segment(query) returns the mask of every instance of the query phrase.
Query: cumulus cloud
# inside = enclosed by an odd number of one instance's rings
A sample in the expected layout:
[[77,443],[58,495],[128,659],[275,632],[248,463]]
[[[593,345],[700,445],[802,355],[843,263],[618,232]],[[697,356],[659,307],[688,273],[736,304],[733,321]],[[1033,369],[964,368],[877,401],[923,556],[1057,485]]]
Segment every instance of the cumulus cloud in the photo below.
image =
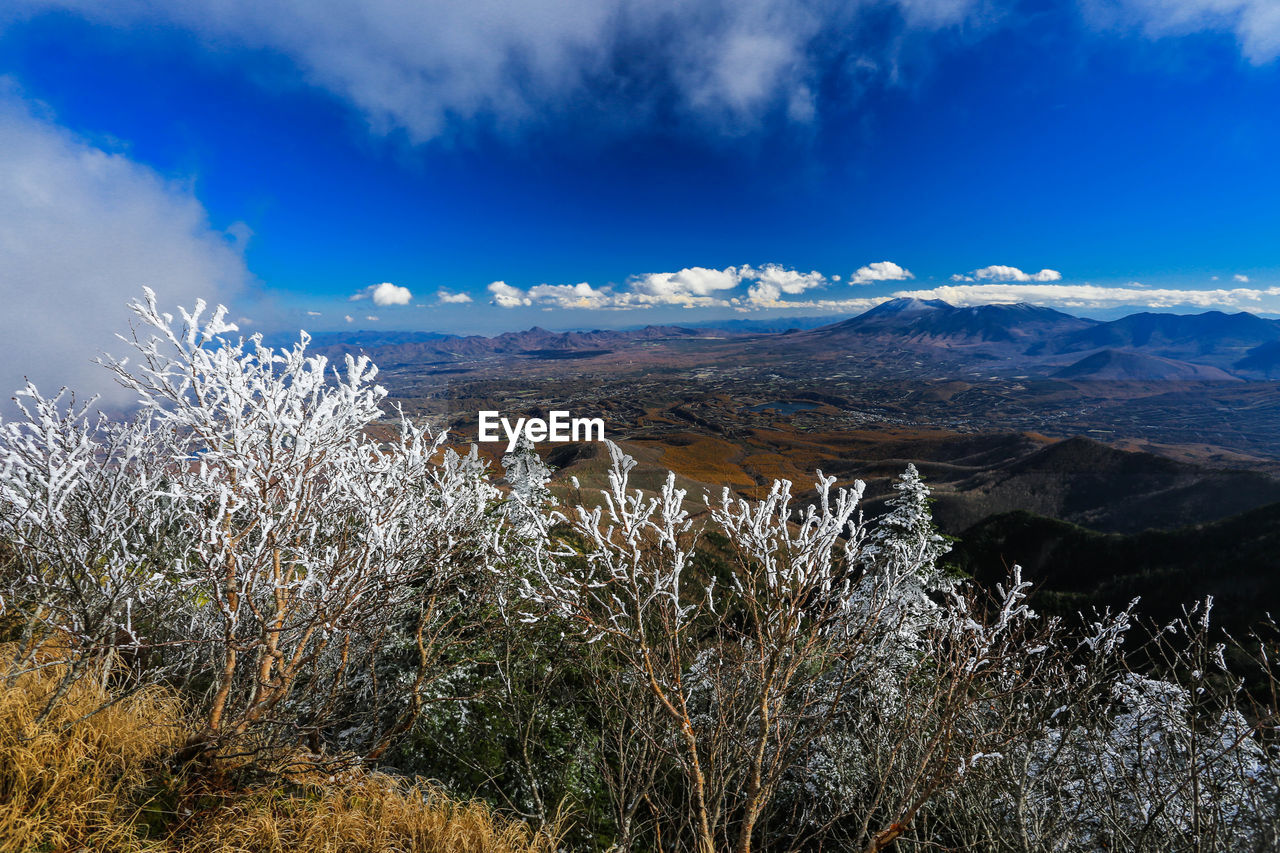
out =
[[867,284],[885,281],[898,281],[911,279],[915,276],[908,270],[891,261],[881,261],[872,263],[862,267],[853,273],[849,281],[850,285]]
[[379,317],[375,315],[365,315],[364,320],[372,322],[377,322],[379,319]]
[[437,304],[461,304],[470,303],[473,301],[471,296],[465,293],[452,293],[442,288],[437,291]]
[[743,276],[737,267],[729,267],[722,270],[699,267],[691,267],[675,272],[650,273],[632,277],[629,282],[631,292],[639,302],[650,304],[710,305],[725,304],[724,300],[719,294],[737,287],[742,281]]
[[827,286],[829,280],[821,273],[815,270],[807,273],[785,268],[777,264],[768,264],[758,268],[746,266],[739,269],[740,277],[755,281],[748,289],[748,301],[757,307],[769,307],[787,303],[781,299],[782,295],[799,295],[811,290]]
[[889,300],[890,296],[840,299],[816,299],[786,300],[773,303],[745,303],[734,308],[738,311],[745,312],[754,309],[779,309],[815,311],[826,313],[843,313],[854,314],[861,313]]
[[525,292],[502,281],[495,281],[488,285],[487,289],[493,296],[492,303],[503,308],[511,308],[531,305],[532,301]]
[[[788,306],[797,303],[781,299],[783,295],[799,295],[828,284],[829,280],[819,271],[802,272],[773,263],[757,267],[742,265],[723,268],[690,267],[674,272],[647,273],[630,277],[624,290],[616,290],[612,285],[597,288],[586,282],[575,284],[542,284],[523,290],[499,281],[489,285],[488,290],[493,296],[492,303],[505,308],[525,307],[535,305],[547,308],[571,308],[621,310],[646,308],[658,306],[759,308]],[[751,283],[744,296],[739,287]]]
[[0,79],[0,220],[0,291],[4,302],[0,320],[0,400],[22,385],[25,374],[47,392],[65,384],[84,393],[101,393],[109,403],[127,403],[132,399],[91,361],[105,351],[123,357],[128,347],[114,336],[128,331],[131,315],[125,304],[140,295],[144,285],[154,288],[162,305],[191,307],[197,298],[231,305],[251,280],[242,257],[247,228],[216,230],[187,182],[171,180],[123,156],[86,142],[33,111],[12,85]]
[[1018,268],[1004,265],[993,265],[964,274],[957,274],[952,276],[952,281],[963,282],[985,281],[1006,282],[1052,282],[1061,280],[1062,274],[1056,270],[1048,269],[1043,269],[1036,273],[1027,273]]
[[351,296],[349,301],[356,301],[370,298],[376,306],[383,307],[409,305],[413,297],[409,288],[401,286],[388,282],[384,282],[376,285],[371,285]]
[[349,315],[344,315],[344,318],[345,322],[349,324],[354,322],[354,318],[351,315],[347,314]]
[[688,307],[713,307],[736,306],[744,301],[742,297],[728,294],[744,283],[752,281],[744,300],[755,307],[773,307],[783,303],[782,295],[798,295],[827,285],[830,281],[819,271],[802,272],[775,264],[767,264],[757,267],[747,265],[727,267],[723,269],[692,267],[675,272],[653,273],[633,277],[629,281],[629,292],[615,296],[614,302],[622,306],[640,305],[682,305]]
[[1280,57],[1280,5],[1274,0],[1082,0],[1088,17],[1095,23],[1105,27],[1120,28],[1136,27],[1151,37],[1171,36],[1200,31],[1220,31],[1234,34],[1245,57],[1255,64],[1266,64]]
[[540,284],[529,289],[528,296],[535,303],[548,307],[595,309],[623,307],[625,303],[620,303],[613,293],[606,289],[596,290],[588,283],[583,282],[573,285],[558,285]]
[[1236,274],[1233,276],[1233,280],[1239,283],[1249,283],[1250,280],[1248,276],[1243,274]]
[[1070,309],[1097,309],[1136,306],[1158,309],[1181,308],[1239,310],[1271,312],[1280,311],[1280,287],[1257,288],[1180,289],[1130,286],[1114,287],[1096,285],[1014,284],[956,284],[928,289],[896,292],[893,296],[926,299],[941,299],[954,305],[1009,304],[1024,302]]
[[535,305],[545,308],[598,309],[608,310],[646,307],[651,303],[642,302],[631,293],[616,293],[609,287],[596,289],[586,282],[560,285],[540,284],[525,290],[511,286],[499,281],[489,285],[489,291],[494,296],[492,303],[504,308],[526,307]]
[[[287,58],[306,81],[356,106],[377,133],[403,129],[417,143],[445,134],[451,122],[490,117],[507,126],[543,118],[560,108],[608,107],[625,91],[630,115],[641,121],[667,108],[738,134],[772,115],[800,124],[815,120],[819,106],[813,93],[842,74],[864,85],[870,73],[894,83],[903,71],[893,54],[906,38],[975,19],[985,5],[977,0],[851,0],[845,4],[804,0],[499,0],[419,0],[409,3],[344,0],[195,0],[179,3],[162,0],[13,0],[26,15],[49,9],[71,10],[97,22],[120,27],[176,27],[192,32],[211,50],[266,50]],[[886,9],[898,11],[892,39],[883,37]],[[875,16],[880,37],[870,37],[865,15]]]

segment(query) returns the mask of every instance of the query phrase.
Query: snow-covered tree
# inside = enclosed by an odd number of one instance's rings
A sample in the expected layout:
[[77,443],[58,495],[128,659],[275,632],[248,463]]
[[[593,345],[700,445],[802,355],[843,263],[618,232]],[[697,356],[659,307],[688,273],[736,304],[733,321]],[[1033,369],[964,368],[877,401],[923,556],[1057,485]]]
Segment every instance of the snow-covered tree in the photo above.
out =
[[551,470],[536,452],[531,443],[522,433],[514,450],[503,457],[502,462],[505,478],[509,487],[509,493],[504,508],[504,513],[517,533],[524,536],[544,534],[548,518],[548,510],[555,504],[554,499],[547,485],[551,478]]
[[[25,423],[7,424],[3,443],[5,512],[12,541],[29,569],[19,586],[32,614],[71,634],[83,652],[96,654],[124,633],[130,645],[186,660],[192,686],[203,691],[204,737],[211,747],[254,730],[257,744],[309,733],[312,740],[379,753],[388,733],[407,729],[433,676],[442,640],[460,619],[458,598],[500,551],[500,526],[489,509],[499,496],[474,453],[461,458],[426,428],[400,419],[398,437],[383,444],[368,437],[385,395],[367,358],[347,358],[344,372],[331,371],[326,358],[306,355],[307,335],[291,349],[273,352],[257,336],[232,340],[222,307],[206,317],[203,302],[176,323],[149,292],[132,306],[141,321],[136,361],[107,359],[119,382],[136,393],[144,414],[131,425],[95,432],[84,425],[83,413],[59,416],[56,401],[36,400]],[[136,639],[137,609],[146,605],[153,639],[183,637],[162,647]],[[78,601],[86,590],[102,602],[92,616],[58,607],[59,596]],[[163,532],[163,548],[150,545]]]
[[68,659],[68,647],[77,651],[46,708],[46,714],[78,677],[95,665],[127,666],[138,684],[173,676],[172,668],[141,657],[148,647],[183,636],[191,611],[182,605],[177,549],[173,546],[174,516],[171,503],[162,494],[168,483],[165,438],[158,426],[146,418],[125,425],[89,416],[89,404],[64,403],[66,391],[47,399],[30,383],[15,398],[25,418],[4,423],[0,433],[0,535],[13,562],[0,595],[0,612],[21,617],[23,627],[16,648],[15,672],[36,664],[39,658]]
[[875,562],[880,570],[896,574],[907,572],[915,574],[928,584],[936,584],[937,561],[950,550],[949,542],[936,530],[930,508],[930,493],[915,465],[910,463],[892,485],[895,495],[886,502],[889,511],[879,518],[863,549],[864,559]]
[[[797,508],[788,482],[778,481],[763,500],[748,501],[724,492],[710,507],[710,524],[727,544],[727,562],[710,578],[693,570],[696,534],[672,476],[652,498],[627,484],[635,462],[611,444],[612,471],[601,509],[578,508],[574,525],[586,551],[549,562],[529,579],[523,594],[591,642],[602,643],[651,692],[664,713],[644,724],[646,740],[665,744],[678,761],[692,818],[687,826],[693,848],[749,851],[759,838],[785,823],[795,840],[818,838],[857,813],[859,822],[845,837],[852,843],[886,845],[902,833],[933,795],[957,782],[968,761],[1007,741],[1008,731],[982,709],[1026,684],[1011,661],[1031,612],[1023,603],[1028,585],[1017,579],[989,619],[943,580],[935,564],[939,548],[919,480],[908,472],[890,531],[866,534],[856,510],[863,486],[835,490],[835,479],[819,475],[816,502]],[[826,767],[850,779],[841,791],[834,779],[807,775]],[[793,811],[790,819],[779,818],[778,803]]]
[[[927,489],[913,465],[896,482],[888,513],[868,524],[860,515],[861,482],[844,489],[819,472],[813,500],[799,500],[790,481],[776,481],[763,499],[745,500],[724,489],[696,522],[672,473],[655,493],[631,485],[636,462],[611,443],[608,487],[598,504],[551,508],[547,468],[526,444],[503,460],[510,494],[504,498],[475,449],[462,456],[426,427],[386,414],[372,363],[348,357],[341,371],[306,351],[308,336],[284,351],[232,335],[223,310],[162,313],[149,290],[138,304],[137,359],[105,362],[142,405],[137,419],[117,424],[29,386],[17,397],[24,416],[0,425],[0,614],[17,635],[9,674],[60,665],[49,708],[80,678],[97,677],[125,689],[161,681],[181,687],[204,724],[193,752],[307,746],[379,757],[435,702],[454,699],[426,733],[463,725],[477,700],[509,720],[468,722],[467,743],[497,749],[498,732],[511,733],[518,786],[503,793],[531,816],[550,822],[557,794],[537,774],[558,756],[571,756],[574,794],[607,791],[618,851],[646,843],[669,850],[834,849],[881,851],[912,838],[942,848],[1021,851],[1273,850],[1280,841],[1280,768],[1275,707],[1254,706],[1209,632],[1208,601],[1131,652],[1132,609],[1091,615],[1078,627],[1034,613],[1019,568],[990,594],[949,576],[939,563],[948,546],[931,521]],[[1274,645],[1261,644],[1254,667],[1273,686]],[[508,617],[498,641],[484,630],[490,600]]]

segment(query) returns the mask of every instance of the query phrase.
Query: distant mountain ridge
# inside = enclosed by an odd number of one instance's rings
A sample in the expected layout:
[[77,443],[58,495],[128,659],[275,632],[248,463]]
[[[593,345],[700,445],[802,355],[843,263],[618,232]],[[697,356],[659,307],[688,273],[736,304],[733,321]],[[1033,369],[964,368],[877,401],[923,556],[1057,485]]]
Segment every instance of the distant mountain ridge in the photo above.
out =
[[396,340],[392,337],[382,339],[367,333],[360,333],[348,339],[326,343],[317,348],[323,354],[337,354],[358,350],[381,362],[392,363],[447,361],[460,357],[515,356],[527,354],[584,351],[606,352],[616,347],[639,342],[711,336],[712,330],[697,330],[674,326],[647,326],[640,329],[627,331],[597,330],[586,332],[552,332],[539,327],[517,332],[507,332],[491,337],[442,335],[438,333],[420,333],[433,336],[420,339]]
[[1216,367],[1154,356],[1139,352],[1106,349],[1093,353],[1068,366],[1055,371],[1052,375],[1059,378],[1098,380],[1146,381],[1244,381]]
[[785,318],[779,321],[741,320],[701,323],[695,326],[651,325],[633,329],[554,332],[538,327],[491,336],[461,336],[435,332],[325,332],[313,336],[313,348],[327,355],[364,351],[381,364],[437,364],[489,358],[589,358],[637,345],[669,343],[699,338],[729,342],[725,358],[799,357],[835,352],[875,354],[906,349],[926,360],[931,353],[943,354],[954,363],[977,359],[984,368],[1034,374],[1069,381],[1167,381],[1212,382],[1280,378],[1280,322],[1244,312],[1229,314],[1217,310],[1189,315],[1143,312],[1103,323],[1028,303],[957,306],[943,301],[895,297],[859,315],[815,326],[820,318]]
[[1184,315],[1143,312],[1081,330],[1049,343],[1048,350],[1058,353],[1075,353],[1104,348],[1141,351],[1160,357],[1211,364],[1220,367],[1229,367],[1254,347],[1280,339],[1280,321],[1268,320],[1246,312],[1229,314],[1219,311],[1209,311],[1200,314]]
[[1097,323],[1049,308],[1031,305],[1026,303],[956,307],[944,301],[898,298],[881,304],[854,318],[814,330],[814,334],[828,338],[850,335],[892,337],[916,341],[933,341],[959,344],[974,343],[1034,343],[1044,338],[1087,329]]

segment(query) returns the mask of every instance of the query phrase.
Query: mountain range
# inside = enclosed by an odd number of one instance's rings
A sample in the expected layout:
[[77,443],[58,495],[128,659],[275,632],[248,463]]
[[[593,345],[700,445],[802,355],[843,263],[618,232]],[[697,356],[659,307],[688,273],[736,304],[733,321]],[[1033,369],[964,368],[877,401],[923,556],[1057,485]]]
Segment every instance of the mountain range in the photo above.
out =
[[886,337],[899,342],[952,345],[1001,344],[1032,346],[1044,340],[1089,329],[1095,325],[1095,321],[1075,317],[1053,309],[1025,304],[955,307],[944,301],[898,298],[881,304],[856,317],[815,330],[813,334],[827,339],[854,336]]
[[980,364],[984,370],[1024,373],[1075,381],[1173,381],[1216,382],[1280,378],[1280,322],[1244,312],[1229,314],[1217,311],[1188,315],[1142,312],[1105,323],[1026,303],[956,307],[944,301],[900,298],[885,302],[857,316],[809,329],[811,317],[790,327],[786,320],[765,324],[733,320],[694,327],[655,325],[636,329],[553,332],[538,327],[494,336],[461,336],[430,332],[378,332],[330,333],[314,336],[313,345],[324,354],[365,351],[381,365],[450,365],[477,360],[591,358],[631,348],[700,340],[725,342],[722,356],[742,359],[784,353],[791,358],[839,352],[870,355],[905,351]]

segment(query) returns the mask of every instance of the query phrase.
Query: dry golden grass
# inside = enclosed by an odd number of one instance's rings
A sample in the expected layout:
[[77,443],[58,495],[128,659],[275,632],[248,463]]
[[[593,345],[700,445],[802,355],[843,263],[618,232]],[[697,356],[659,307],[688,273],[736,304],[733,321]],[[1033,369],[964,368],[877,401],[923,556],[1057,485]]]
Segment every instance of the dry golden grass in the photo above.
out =
[[[559,829],[534,834],[524,823],[503,818],[481,802],[460,803],[432,788],[358,768],[333,776],[313,771],[275,775],[273,783],[238,789],[224,783],[227,775],[214,767],[175,776],[165,763],[190,736],[180,701],[173,693],[159,689],[141,691],[115,701],[94,677],[76,683],[44,722],[36,722],[63,670],[58,666],[13,677],[0,673],[0,853],[107,851],[111,853],[349,853],[384,851],[411,853],[553,853],[559,845]],[[13,651],[0,646],[0,660],[10,659]]]
[[525,824],[501,818],[480,802],[461,804],[426,786],[409,786],[391,777],[373,773],[359,773],[353,779],[289,795],[267,790],[251,793],[210,813],[191,828],[190,836],[179,848],[184,853],[289,853],[307,851],[318,853],[402,853],[554,853],[558,845],[558,832],[532,834]]
[[741,451],[739,445],[717,438],[702,436],[692,436],[692,441],[663,447],[661,463],[666,467],[699,482],[716,483],[733,487],[751,487],[755,485],[754,480],[743,471],[737,461]]
[[[76,683],[42,724],[36,722],[63,671],[61,667],[53,666],[0,682],[0,853],[85,848],[92,850],[136,850],[138,834],[132,823],[138,807],[130,802],[134,793],[146,785],[148,768],[169,754],[187,735],[177,722],[183,719],[177,698],[158,690],[141,691],[112,704],[106,691],[90,677]],[[11,649],[0,648],[6,659],[12,655]]]

